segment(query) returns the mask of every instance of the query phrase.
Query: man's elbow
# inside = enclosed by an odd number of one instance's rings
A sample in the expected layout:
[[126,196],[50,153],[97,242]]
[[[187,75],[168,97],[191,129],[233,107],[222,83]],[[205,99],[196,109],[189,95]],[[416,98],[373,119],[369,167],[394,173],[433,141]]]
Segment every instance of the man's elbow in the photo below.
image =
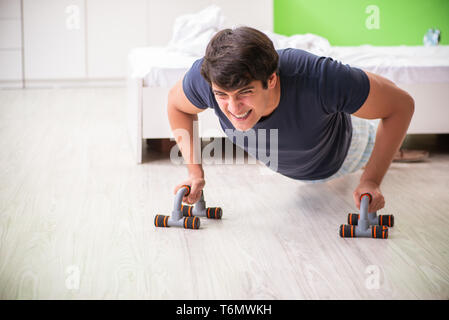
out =
[[168,106],[173,105],[175,95],[175,91],[174,89],[176,88],[172,87],[169,91],[167,97],[167,102]]
[[413,116],[415,108],[415,102],[413,98],[409,93],[404,90],[400,89],[401,94],[397,96],[395,104],[396,104],[395,112],[394,112],[390,115],[395,115],[397,116],[406,118],[407,117],[411,118]]
[[407,102],[405,103],[406,107],[405,106],[407,113],[411,117],[413,116],[415,108],[415,102],[413,98],[410,94],[407,93],[406,96],[406,100]]
[[178,106],[178,95],[175,87],[174,87],[170,89],[167,98],[167,111],[170,113],[174,113],[179,112],[181,111]]

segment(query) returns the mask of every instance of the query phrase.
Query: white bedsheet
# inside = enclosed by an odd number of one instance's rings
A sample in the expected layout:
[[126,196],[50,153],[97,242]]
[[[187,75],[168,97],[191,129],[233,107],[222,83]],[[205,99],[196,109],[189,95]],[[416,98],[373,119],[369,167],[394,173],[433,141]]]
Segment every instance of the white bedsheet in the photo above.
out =
[[[400,46],[378,47],[366,45],[355,47],[331,47],[329,53],[325,55],[349,65],[384,76],[396,83],[408,84],[413,83],[449,83],[449,46],[426,47],[422,46]],[[199,56],[193,56],[171,51],[164,47],[145,47],[133,49],[128,56],[128,76],[132,78],[142,78],[146,87],[171,87],[181,78]]]

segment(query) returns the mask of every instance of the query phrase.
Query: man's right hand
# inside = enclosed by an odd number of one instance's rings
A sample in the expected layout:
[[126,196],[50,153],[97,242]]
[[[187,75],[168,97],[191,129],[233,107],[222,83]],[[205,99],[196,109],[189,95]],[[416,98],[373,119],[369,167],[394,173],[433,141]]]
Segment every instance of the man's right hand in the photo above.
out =
[[176,194],[180,188],[184,185],[188,185],[192,188],[188,196],[184,196],[183,198],[183,202],[192,205],[197,202],[200,198],[201,197],[201,193],[205,185],[205,181],[203,177],[199,176],[192,176],[180,184],[176,186],[174,190],[174,194]]

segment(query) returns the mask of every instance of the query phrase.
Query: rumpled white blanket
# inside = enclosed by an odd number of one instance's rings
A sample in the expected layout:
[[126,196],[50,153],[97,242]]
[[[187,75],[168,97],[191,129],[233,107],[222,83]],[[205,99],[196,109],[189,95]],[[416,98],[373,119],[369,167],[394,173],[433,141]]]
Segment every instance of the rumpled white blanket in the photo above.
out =
[[[176,18],[174,25],[172,38],[169,43],[167,50],[199,57],[204,56],[206,47],[208,43],[215,33],[225,28],[226,18],[222,13],[221,8],[216,5],[212,5],[194,14],[182,15]],[[317,55],[327,55],[330,51],[330,44],[328,40],[315,34],[297,34],[290,37],[274,33],[275,32],[261,30],[272,40],[276,49],[291,48],[295,48],[302,49]]]
[[173,29],[173,34],[168,46],[169,50],[200,57],[204,55],[208,43],[215,33],[224,28],[225,18],[222,14],[221,8],[215,5],[212,5],[195,14],[182,15],[176,18]]
[[289,48],[293,48],[302,49],[317,55],[321,55],[325,56],[329,54],[331,50],[331,45],[327,39],[317,35],[309,33],[303,34],[296,34],[292,36],[288,36],[277,34],[273,32],[269,31],[263,31],[273,42],[274,47],[277,49]]

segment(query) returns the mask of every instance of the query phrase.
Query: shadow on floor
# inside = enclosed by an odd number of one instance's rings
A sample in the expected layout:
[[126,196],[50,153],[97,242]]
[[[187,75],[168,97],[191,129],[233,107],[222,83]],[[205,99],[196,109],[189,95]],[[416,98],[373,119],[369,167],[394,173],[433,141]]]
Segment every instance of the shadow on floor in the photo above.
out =
[[[172,148],[176,145],[175,141],[168,139],[147,139],[145,145],[146,147],[143,153],[143,163],[152,162],[162,160],[170,159],[170,155],[172,151]],[[249,156],[244,150],[237,146],[232,144],[227,138],[219,137],[221,138],[212,138],[214,139],[218,139],[219,143],[223,148],[222,157],[223,161],[225,158],[225,154],[224,150],[227,150],[226,144],[231,147],[230,151],[235,161],[237,157],[242,161],[248,161]],[[202,148],[203,152],[206,146],[214,140],[202,140]],[[182,154],[179,151],[178,158],[182,158]],[[210,156],[214,157],[214,152],[212,152]],[[243,160],[241,160],[243,156]]]
[[[411,134],[406,136],[402,145],[402,149],[426,150],[433,154],[449,154],[449,134]],[[175,143],[169,139],[148,139],[146,143],[146,150],[144,151],[143,162],[144,163],[162,160],[170,158],[170,152]],[[209,142],[203,141],[202,145],[203,149]],[[235,155],[238,147],[234,146],[233,154]],[[218,138],[222,140],[223,145],[226,138]],[[246,160],[248,155],[244,152]],[[178,156],[181,156],[180,152]]]
[[442,153],[446,154],[449,153],[449,134],[413,134],[411,135],[407,135],[403,143],[402,148],[406,149],[425,150],[431,153]]

